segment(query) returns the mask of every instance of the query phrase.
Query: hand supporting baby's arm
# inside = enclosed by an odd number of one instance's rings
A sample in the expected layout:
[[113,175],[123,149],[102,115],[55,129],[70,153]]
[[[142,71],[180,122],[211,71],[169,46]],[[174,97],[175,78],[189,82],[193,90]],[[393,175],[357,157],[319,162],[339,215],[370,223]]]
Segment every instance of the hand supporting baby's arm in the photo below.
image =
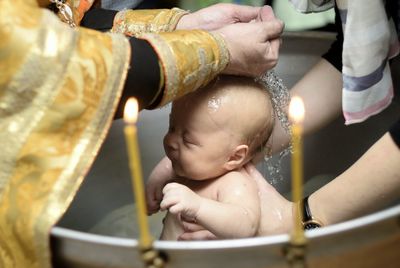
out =
[[164,198],[161,204],[161,209],[169,209],[170,213],[176,214],[180,213],[181,216],[189,220],[194,220],[219,238],[229,238],[250,237],[255,235],[258,229],[260,216],[260,207],[256,188],[254,182],[248,178],[239,180],[235,179],[234,176],[242,176],[238,171],[224,176],[232,176],[225,181],[228,182],[221,190],[218,194],[218,201],[213,200],[201,197],[185,186],[177,183],[173,183],[167,184],[164,188]]

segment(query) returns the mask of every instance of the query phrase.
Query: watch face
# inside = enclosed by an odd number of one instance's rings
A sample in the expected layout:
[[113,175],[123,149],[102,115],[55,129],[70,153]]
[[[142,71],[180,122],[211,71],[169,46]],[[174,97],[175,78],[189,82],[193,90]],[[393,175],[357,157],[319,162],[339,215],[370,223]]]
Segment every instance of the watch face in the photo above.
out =
[[315,229],[316,228],[320,228],[321,226],[321,225],[317,223],[309,222],[310,223],[305,223],[304,225],[304,229],[307,230]]

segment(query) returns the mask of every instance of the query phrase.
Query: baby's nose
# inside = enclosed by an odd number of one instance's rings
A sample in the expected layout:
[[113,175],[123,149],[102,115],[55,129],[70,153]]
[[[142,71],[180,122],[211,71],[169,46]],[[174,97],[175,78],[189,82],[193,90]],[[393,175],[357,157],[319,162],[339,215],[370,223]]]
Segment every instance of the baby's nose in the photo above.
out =
[[164,144],[165,150],[177,150],[178,148],[178,146],[177,135],[169,133],[165,136],[164,140]]

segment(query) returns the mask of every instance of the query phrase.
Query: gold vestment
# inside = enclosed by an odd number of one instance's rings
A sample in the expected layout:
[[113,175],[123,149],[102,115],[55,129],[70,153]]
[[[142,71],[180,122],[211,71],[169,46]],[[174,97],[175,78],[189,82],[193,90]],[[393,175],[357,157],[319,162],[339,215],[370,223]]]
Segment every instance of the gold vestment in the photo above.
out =
[[[136,10],[136,20],[129,19],[129,12],[118,16],[112,33],[103,33],[79,27],[73,29],[62,23],[55,14],[42,7],[49,3],[44,0],[0,0],[0,146],[3,150],[0,154],[0,267],[34,267],[41,268],[50,267],[50,255],[49,234],[51,228],[67,209],[92,163],[107,133],[122,92],[131,56],[135,53],[126,37],[118,32],[135,35],[147,40],[158,54],[162,72],[160,91],[163,96],[160,106],[201,86],[210,80],[228,64],[229,56],[221,38],[204,31],[172,31],[183,12],[179,10],[143,11],[143,16]],[[94,1],[83,0],[79,1],[68,1],[73,8],[76,24]]]

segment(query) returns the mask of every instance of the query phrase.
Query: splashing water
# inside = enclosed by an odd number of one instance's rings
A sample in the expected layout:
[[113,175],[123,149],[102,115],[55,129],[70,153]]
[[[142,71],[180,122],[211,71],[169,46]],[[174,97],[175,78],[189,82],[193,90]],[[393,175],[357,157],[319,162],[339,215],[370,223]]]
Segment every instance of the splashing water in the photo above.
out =
[[[281,173],[282,161],[284,157],[288,155],[291,151],[291,146],[287,148],[286,148],[280,152],[278,157],[276,158],[278,159],[274,159],[270,156],[265,155],[264,159],[264,163],[263,164],[265,163],[269,181],[271,185],[276,185],[281,181],[284,179]],[[264,164],[263,166],[263,170],[265,170]]]
[[264,87],[269,89],[271,96],[272,103],[275,114],[280,122],[285,131],[290,135],[290,125],[288,117],[286,111],[290,101],[290,96],[288,88],[283,84],[282,79],[277,76],[273,70],[270,70],[256,79],[257,82],[261,83]]
[[[264,87],[268,89],[271,96],[271,100],[274,112],[276,117],[287,134],[291,136],[291,127],[286,111],[290,101],[290,96],[288,88],[283,84],[282,80],[277,76],[273,70],[270,70],[256,79],[256,81],[263,85]],[[292,151],[292,147],[291,145],[280,152],[278,158],[274,164],[270,151],[270,145],[265,148],[264,157],[265,162],[267,165],[267,171],[269,174],[270,184],[275,185],[284,179],[281,173],[281,165],[282,159]]]

